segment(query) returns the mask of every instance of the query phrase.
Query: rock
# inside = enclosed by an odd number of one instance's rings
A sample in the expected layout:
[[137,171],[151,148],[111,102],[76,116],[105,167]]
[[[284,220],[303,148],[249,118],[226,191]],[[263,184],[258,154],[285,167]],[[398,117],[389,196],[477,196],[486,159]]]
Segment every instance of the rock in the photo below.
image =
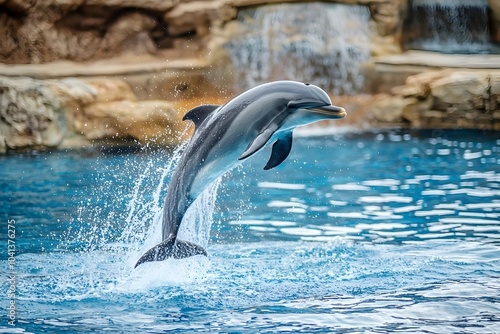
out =
[[[86,79],[82,82],[89,85],[92,90],[93,98],[92,102],[97,103],[104,102],[121,101],[125,100],[135,102],[137,101],[136,97],[132,91],[130,86],[122,80],[110,79],[106,79],[92,78],[90,79]],[[69,82],[73,80],[80,81],[80,79],[75,79],[69,78],[62,81],[65,82]]]
[[370,107],[370,114],[376,121],[386,123],[394,123],[401,122],[404,108],[411,102],[404,98],[396,96],[391,96],[387,94],[379,94],[373,101]]
[[226,4],[226,1],[222,0],[218,0],[216,1],[197,1],[182,3],[177,6],[171,11],[167,12],[164,17],[165,21],[169,23],[168,32],[175,37],[193,31],[197,31],[199,35],[205,35],[208,33],[208,29],[215,24],[221,24],[230,20],[236,17],[237,12],[235,8]]
[[[0,4],[0,33],[6,37],[6,43],[0,44],[0,61],[8,63],[43,63],[63,59],[79,61],[84,61],[109,57],[133,50],[134,54],[154,53],[157,49],[150,35],[152,30],[160,24],[155,14],[144,10],[157,5],[160,11],[170,9],[174,2],[166,1],[146,1],[142,7],[140,1],[109,2],[101,1],[70,0],[53,0],[49,1],[18,1],[25,7],[15,6],[18,13],[14,15],[15,10],[3,11]],[[9,8],[15,4],[10,0],[3,5]]]
[[392,91],[395,95],[401,95],[405,97],[416,97],[420,99],[424,99],[428,97],[431,91],[430,83],[445,76],[450,72],[445,70],[441,71],[430,71],[424,72],[414,75],[408,77],[404,86],[395,87]]
[[[402,52],[401,48],[395,36],[392,35],[382,36],[372,32],[375,30],[372,27],[370,30],[372,34],[370,38],[370,52],[373,57],[379,57],[391,55],[398,54]],[[375,23],[371,23],[371,26],[375,26]]]
[[448,75],[430,82],[429,85],[433,99],[433,108],[439,110],[445,110],[452,107],[458,110],[466,111],[473,110],[485,110],[485,103],[488,99],[489,77],[486,72],[461,72],[452,72]]
[[382,36],[388,36],[386,35],[394,34],[400,25],[401,20],[400,16],[401,0],[394,0],[392,1],[385,1],[373,2],[369,5],[372,17],[377,24],[378,33]]
[[119,17],[108,29],[100,44],[100,52],[104,55],[110,56],[119,53],[130,52],[135,54],[154,53],[156,49],[152,40],[149,36],[148,32],[152,30],[156,25],[156,21],[151,17],[142,13],[132,12],[134,13],[125,14]]
[[86,81],[78,79],[48,80],[39,80],[28,78],[12,78],[0,77],[0,152],[13,149],[82,146],[90,144],[95,140],[109,140],[126,142],[132,139],[144,144],[170,145],[177,144],[182,139],[179,134],[184,127],[180,125],[181,116],[166,101],[149,101],[137,102],[129,86],[121,80],[111,79],[94,79]]
[[119,101],[93,104],[85,108],[77,123],[77,130],[81,132],[89,140],[117,139],[130,137],[138,141],[143,145],[150,144],[166,146],[178,145],[181,133],[186,125],[181,125],[181,120],[182,116],[173,108],[171,104],[165,101],[152,101],[133,102],[131,101]]
[[372,115],[373,119],[382,124],[403,125],[420,128],[473,128],[495,130],[500,129],[500,112],[498,111],[500,103],[500,70],[487,71],[479,70],[449,70],[431,71],[408,77],[405,85],[391,90],[391,94],[381,94],[369,108],[368,114]]
[[86,0],[84,5],[91,6],[99,7],[120,8],[137,8],[150,10],[160,12],[164,12],[171,9],[176,5],[182,1],[180,0]]
[[37,81],[26,78],[14,79],[0,78],[0,136],[4,138],[5,147],[12,149],[16,149],[25,147],[40,146],[52,147],[61,142],[64,135],[64,125],[63,116],[60,112],[62,106],[54,90],[50,86],[42,85]]
[[36,0],[6,0],[4,1],[6,8],[16,13],[24,13],[26,12],[35,5]]
[[500,110],[500,73],[493,72],[490,76],[490,87],[491,87],[490,91],[491,95],[490,102],[490,110],[496,111]]

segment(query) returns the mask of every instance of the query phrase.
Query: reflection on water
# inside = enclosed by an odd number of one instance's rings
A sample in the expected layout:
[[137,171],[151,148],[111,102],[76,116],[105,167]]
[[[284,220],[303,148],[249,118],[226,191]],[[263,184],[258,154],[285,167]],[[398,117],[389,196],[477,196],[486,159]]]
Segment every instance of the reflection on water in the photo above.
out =
[[[500,231],[500,141],[497,134],[474,131],[426,131],[347,134],[336,136],[296,138],[290,158],[274,170],[262,171],[270,151],[259,153],[245,165],[222,179],[218,191],[210,190],[185,224],[186,234],[208,243],[209,256],[144,264],[136,270],[132,269],[143,248],[159,237],[159,215],[174,162],[162,151],[123,154],[91,152],[43,153],[0,157],[0,197],[4,214],[17,222],[16,261],[18,332],[47,332],[56,333],[101,331],[154,333],[172,331],[181,333],[202,332],[380,332],[441,332],[496,333],[500,326]],[[11,332],[12,328],[0,322],[0,332]],[[7,292],[9,282],[1,280],[0,289]],[[207,229],[213,221],[211,236],[207,241]],[[1,253],[2,264],[7,262],[5,253]]]
[[[295,180],[302,179],[301,183],[257,182],[261,199],[267,206],[256,211],[249,210],[250,220],[234,220],[231,224],[240,225],[252,235],[281,238],[315,241],[334,240],[336,236],[359,241],[409,243],[431,239],[469,239],[486,238],[491,241],[500,238],[498,221],[500,216],[500,184],[498,143],[493,135],[487,143],[462,137],[459,133],[449,132],[435,138],[424,138],[414,137],[409,134],[379,134],[368,140],[340,138],[336,144],[342,145],[332,150],[330,159],[319,158],[324,150],[322,139],[308,139],[294,147],[295,151],[316,152],[317,158],[312,162],[296,153],[292,154],[297,171],[290,170]],[[283,217],[283,222],[297,222],[294,227],[280,227],[268,219],[270,215]],[[311,164],[321,170],[329,170],[335,174],[328,177],[308,170]],[[275,173],[275,178],[288,181],[292,178]]]

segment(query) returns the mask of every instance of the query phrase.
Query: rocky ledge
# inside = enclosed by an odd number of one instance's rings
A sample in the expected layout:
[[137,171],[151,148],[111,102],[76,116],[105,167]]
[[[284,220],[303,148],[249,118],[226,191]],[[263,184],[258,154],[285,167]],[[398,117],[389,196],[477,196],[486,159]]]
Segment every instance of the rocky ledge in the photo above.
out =
[[175,145],[184,139],[181,135],[186,126],[180,123],[181,116],[171,103],[161,100],[137,101],[129,85],[120,80],[106,79],[79,79],[73,78],[58,80],[41,80],[29,78],[12,78],[0,77],[0,152],[26,148],[83,147],[99,141],[111,142],[168,145]]
[[424,128],[474,128],[500,131],[500,70],[479,70],[447,69],[441,70],[424,72],[407,78],[405,85],[393,88],[389,93],[377,94],[366,112],[377,124],[389,126],[399,125],[403,127]]

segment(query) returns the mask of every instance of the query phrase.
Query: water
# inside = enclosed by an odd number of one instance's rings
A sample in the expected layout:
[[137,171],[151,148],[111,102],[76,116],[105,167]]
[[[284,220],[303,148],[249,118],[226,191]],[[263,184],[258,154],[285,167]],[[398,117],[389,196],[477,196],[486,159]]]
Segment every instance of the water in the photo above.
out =
[[[481,53],[490,53],[494,52],[494,48],[490,41],[490,35],[488,13],[488,0],[456,0],[452,1],[442,0],[413,0],[412,4],[409,8],[409,12],[405,22],[405,32],[412,37],[407,46],[408,48],[449,53],[464,53],[468,54]],[[426,22],[425,26],[421,22]]]
[[370,57],[369,44],[369,28],[370,12],[366,6],[357,6],[316,2],[301,4],[279,4],[263,6],[239,11],[238,19],[241,24],[226,47],[229,52],[241,91],[262,83],[274,80],[295,80],[315,84],[335,94],[353,94],[362,90],[364,85],[362,66]]
[[[500,140],[497,132],[461,131],[429,131],[350,134],[296,138],[289,160],[270,172],[262,170],[270,152],[260,153],[208,191],[193,212],[183,228],[184,237],[207,245],[209,256],[145,264],[134,270],[135,260],[159,238],[159,214],[171,171],[165,152],[67,152],[20,154],[0,157],[2,219],[0,259],[2,263],[0,333],[132,332],[155,333],[170,331],[177,333],[207,332],[238,333],[272,332],[405,333],[500,333]],[[7,324],[10,282],[6,238],[8,220],[15,220],[15,277],[16,327]],[[212,223],[209,241],[205,234]]]

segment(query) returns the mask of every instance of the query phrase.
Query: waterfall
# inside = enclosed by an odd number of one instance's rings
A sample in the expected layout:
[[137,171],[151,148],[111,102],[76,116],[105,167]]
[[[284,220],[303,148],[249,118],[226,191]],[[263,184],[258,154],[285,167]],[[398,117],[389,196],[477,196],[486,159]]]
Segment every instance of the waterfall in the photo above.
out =
[[281,4],[261,6],[256,8],[241,10],[238,15],[239,27],[226,46],[236,72],[236,81],[240,85],[239,89],[243,90],[268,81],[277,80],[295,80],[315,84],[335,94],[353,94],[363,89],[364,79],[361,67],[370,57],[369,44],[369,28],[370,12],[366,6],[362,6],[322,3]]
[[441,52],[448,53],[486,53],[491,52],[490,35],[488,17],[488,4],[487,0],[413,0],[406,20],[404,26],[405,34],[410,37],[407,43],[407,48]]

